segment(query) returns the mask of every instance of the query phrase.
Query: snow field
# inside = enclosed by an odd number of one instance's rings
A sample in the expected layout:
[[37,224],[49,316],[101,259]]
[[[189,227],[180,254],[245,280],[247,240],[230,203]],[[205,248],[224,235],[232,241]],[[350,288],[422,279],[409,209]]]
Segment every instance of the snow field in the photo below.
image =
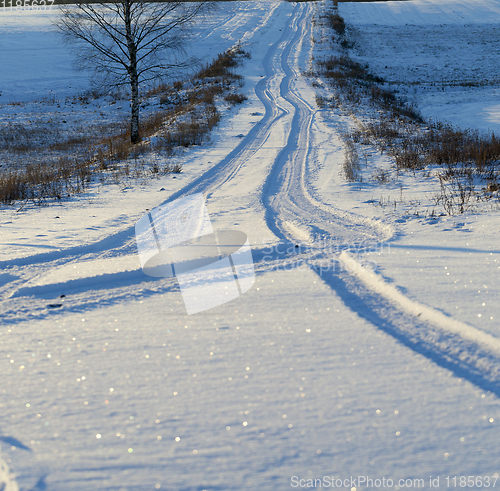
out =
[[[451,318],[467,323],[498,338],[499,304],[493,300],[500,292],[498,288],[497,206],[484,203],[460,216],[440,216],[441,210],[432,203],[439,192],[439,184],[435,178],[396,172],[388,156],[370,146],[361,146],[359,151],[362,164],[363,183],[345,183],[341,174],[330,165],[332,155],[343,161],[343,142],[339,139],[328,147],[330,132],[348,131],[354,123],[338,112],[321,111],[321,123],[327,126],[314,133],[321,151],[317,160],[308,162],[314,188],[321,198],[345,209],[392,224],[395,231],[393,238],[367,255],[366,259],[377,265],[377,271],[407,297],[433,307]],[[393,87],[415,101],[425,116],[448,120],[461,127],[496,131],[500,120],[496,112],[496,80],[498,29],[500,4],[494,0],[479,4],[456,1],[428,2],[417,1],[405,2],[349,3],[339,5],[339,12],[344,17],[356,44],[352,52],[356,59],[369,63],[370,69],[393,83]],[[380,185],[370,176],[377,168],[386,170],[390,177],[388,184]],[[491,87],[449,87],[450,82],[493,83]],[[329,49],[318,44],[315,55],[324,56]],[[471,103],[463,108],[462,96]],[[442,89],[441,82],[446,81],[448,85]],[[452,111],[457,117],[447,118]],[[432,113],[426,112],[426,107],[432,108]]]
[[496,0],[485,0],[481,2],[412,0],[411,2],[351,3],[340,6],[340,12],[348,25],[354,28],[353,34],[356,44],[354,52],[363,62],[368,62],[374,73],[385,78],[394,88],[417,104],[423,115],[428,118],[448,121],[460,127],[478,129],[482,131],[500,133],[500,108],[498,101],[500,82],[498,71],[500,52],[500,3]]
[[[493,421],[500,417],[495,397],[480,390],[414,352],[345,309],[343,301],[312,272],[305,269],[259,275],[255,287],[239,299],[203,315],[186,317],[179,292],[139,297],[129,302],[107,302],[95,309],[79,312],[55,313],[37,322],[35,331],[23,322],[2,335],[2,344],[11,346],[5,389],[13,398],[1,408],[9,417],[9,429],[33,450],[29,453],[20,449],[8,452],[17,472],[19,485],[29,489],[37,475],[46,474],[50,489],[80,489],[85,482],[102,489],[167,489],[289,489],[291,476],[310,477],[364,475],[410,478],[459,473],[486,474],[499,470],[491,465],[497,448]],[[21,336],[30,336],[22,346],[8,342]],[[30,380],[31,392],[18,391]]]
[[[314,92],[301,75],[310,61],[314,3],[240,3],[206,23],[205,37],[215,46],[244,39],[253,57],[241,68],[249,100],[238,110],[228,111],[211,144],[186,154],[182,175],[119,186],[93,187],[86,195],[46,208],[2,209],[0,370],[4,377],[0,392],[2,454],[21,489],[78,490],[84,488],[132,491],[151,489],[199,490],[290,489],[293,479],[360,476],[412,479],[467,475],[498,475],[498,399],[497,358],[471,357],[454,338],[432,334],[428,323],[407,314],[345,271],[325,244],[371,261],[393,292],[467,322],[497,338],[494,324],[479,324],[461,314],[471,311],[475,298],[454,291],[442,270],[444,252],[455,279],[465,280],[472,269],[470,293],[487,278],[488,294],[495,299],[496,234],[495,215],[430,219],[405,216],[367,201],[381,190],[373,184],[351,185],[340,179],[343,148],[338,129],[352,123],[334,113],[333,121],[324,120],[314,101]],[[203,191],[214,229],[237,228],[249,234],[257,276],[254,287],[231,303],[188,317],[175,279],[147,279],[138,268],[134,234],[135,223],[143,214],[166,200]],[[429,4],[402,1],[396,8],[414,8],[424,12]],[[496,303],[488,301],[482,318],[497,317]],[[288,266],[303,254],[312,258],[310,264]],[[333,268],[326,270],[316,267],[325,259]],[[416,194],[426,186],[420,181]]]

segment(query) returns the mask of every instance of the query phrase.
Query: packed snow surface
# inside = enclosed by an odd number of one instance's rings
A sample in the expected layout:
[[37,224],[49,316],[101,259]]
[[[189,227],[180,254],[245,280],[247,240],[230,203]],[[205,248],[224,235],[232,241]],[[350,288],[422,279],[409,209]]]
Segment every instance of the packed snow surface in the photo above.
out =
[[[42,207],[18,203],[0,208],[0,374],[0,446],[0,489],[9,490],[274,490],[333,486],[348,489],[371,489],[364,479],[384,479],[384,489],[461,487],[461,476],[473,476],[475,488],[499,486],[498,423],[500,419],[499,327],[500,253],[497,209],[451,217],[415,213],[423,206],[415,201],[435,184],[415,176],[402,187],[384,188],[373,182],[346,183],[341,173],[344,152],[340,129],[348,124],[348,116],[318,109],[307,73],[320,29],[312,20],[322,3],[226,2],[198,30],[189,49],[207,60],[240,40],[252,56],[238,70],[245,78],[246,103],[227,111],[210,144],[191,149],[182,156],[183,174],[103,186],[96,184],[84,194]],[[251,243],[256,284],[239,298],[202,313],[187,315],[176,278],[151,278],[141,271],[134,233],[137,221],[160,204],[196,193],[203,193],[213,228],[245,231]],[[357,56],[366,59],[376,72],[386,66],[402,90],[419,47],[410,45],[414,28],[437,35],[442,26],[450,40],[454,29],[459,43],[464,29],[498,29],[500,1],[418,1],[339,4],[357,42]],[[1,122],[41,115],[44,103],[51,109],[88,88],[86,79],[71,72],[71,55],[49,28],[56,12],[1,12],[0,34],[11,49],[2,51],[2,65],[13,68],[0,73]],[[493,85],[469,94],[494,126],[499,124],[497,109],[489,103]],[[452,104],[446,86],[442,96],[415,91],[416,101],[428,101],[436,115]],[[485,49],[479,41],[471,50],[485,58],[493,78],[497,54],[491,52],[493,37]],[[386,157],[367,150],[366,165],[381,165]],[[449,72],[469,62],[452,54]],[[91,109],[113,117],[113,107],[98,108],[95,101]],[[439,76],[434,65],[420,81]],[[402,39],[397,57],[390,46]]]

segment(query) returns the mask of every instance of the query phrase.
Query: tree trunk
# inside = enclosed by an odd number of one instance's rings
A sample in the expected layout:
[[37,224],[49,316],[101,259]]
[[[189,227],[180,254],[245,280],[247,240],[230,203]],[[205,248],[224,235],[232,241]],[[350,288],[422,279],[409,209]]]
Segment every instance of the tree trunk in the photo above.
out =
[[131,141],[134,145],[140,141],[139,126],[139,83],[137,71],[137,47],[132,32],[131,23],[130,8],[133,0],[123,0],[124,8],[124,20],[125,24],[127,45],[129,53],[130,64],[128,68],[128,74],[130,79],[131,93],[131,125],[130,129],[131,135]]
[[130,76],[131,90],[131,125],[130,129],[131,133],[131,141],[134,145],[140,141],[139,126],[139,92],[137,71],[136,69],[132,71]]

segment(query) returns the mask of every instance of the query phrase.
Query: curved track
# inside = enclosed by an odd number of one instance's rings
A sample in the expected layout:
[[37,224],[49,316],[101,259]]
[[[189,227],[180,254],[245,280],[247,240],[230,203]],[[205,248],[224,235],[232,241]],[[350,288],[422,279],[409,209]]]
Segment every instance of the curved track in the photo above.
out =
[[[250,236],[257,279],[254,287],[239,299],[198,315],[186,316],[176,278],[149,278],[140,271],[135,240],[135,217],[120,215],[97,241],[0,263],[0,336],[3,346],[2,452],[23,490],[133,489],[164,489],[290,489],[290,476],[369,472],[405,477],[460,471],[472,475],[489,475],[498,444],[492,421],[498,418],[497,398],[479,394],[478,386],[500,396],[499,355],[474,339],[432,324],[430,308],[413,315],[396,285],[391,285],[399,304],[377,289],[382,283],[373,273],[372,284],[343,266],[354,252],[379,245],[392,238],[391,227],[340,208],[340,203],[323,201],[320,193],[329,185],[323,182],[315,190],[313,175],[338,172],[340,147],[335,132],[323,123],[301,71],[311,54],[313,2],[271,4],[281,13],[259,32],[252,61],[259,79],[250,100],[231,122],[243,128],[241,141],[228,133],[209,150],[201,149],[197,156],[219,155],[220,161],[169,196],[169,201],[197,192],[203,193],[215,227],[237,225]],[[151,188],[130,195],[148,207],[163,194],[147,194]],[[264,114],[258,123],[243,115],[247,109],[255,114],[255,103]],[[181,181],[171,181],[172,189],[191,175],[187,171]],[[219,153],[229,140],[232,150]],[[226,16],[222,30],[233,22]],[[450,461],[443,460],[443,452],[450,452]],[[70,243],[84,240],[83,232]]]
[[[346,306],[376,327],[386,331],[414,350],[420,352],[478,384],[500,393],[495,357],[458,336],[445,334],[399,309],[395,304],[372,291],[343,269],[332,251],[350,250],[379,244],[391,238],[391,229],[378,222],[341,210],[330,203],[322,202],[310,185],[307,177],[308,163],[319,158],[315,141],[315,131],[321,123],[316,119],[317,111],[301,92],[297,81],[300,77],[299,57],[310,41],[313,4],[297,3],[278,41],[270,46],[263,60],[265,75],[256,85],[255,93],[265,107],[265,115],[227,156],[214,166],[170,196],[169,201],[197,192],[204,192],[208,203],[216,201],[235,180],[245,178],[246,165],[259,166],[260,182],[256,182],[249,199],[252,213],[260,213],[266,226],[280,241],[305,244],[294,256],[276,257],[275,262],[294,260],[303,261],[302,251],[306,250],[310,265],[329,286],[343,299]],[[72,263],[135,254],[134,224],[125,229],[93,244],[35,256],[10,262],[13,279],[0,288],[4,303],[0,318],[4,323],[41,318],[46,314],[46,300],[25,300],[36,290],[26,286],[26,280],[34,282],[56,268],[69,267]],[[82,311],[99,306],[103,290],[108,291],[107,302],[115,304],[129,298],[136,298],[145,292],[164,293],[178,288],[173,280],[166,279],[155,281],[145,278],[137,267],[121,273],[105,274],[107,283],[95,285],[85,277],[72,283],[75,292],[91,289],[83,295],[74,294],[73,308]],[[263,260],[259,248],[254,246],[256,271],[264,274],[270,267],[270,263]],[[271,160],[265,147],[278,133],[281,146]],[[326,270],[314,266],[328,260],[330,267]],[[268,158],[259,158],[259,151]]]

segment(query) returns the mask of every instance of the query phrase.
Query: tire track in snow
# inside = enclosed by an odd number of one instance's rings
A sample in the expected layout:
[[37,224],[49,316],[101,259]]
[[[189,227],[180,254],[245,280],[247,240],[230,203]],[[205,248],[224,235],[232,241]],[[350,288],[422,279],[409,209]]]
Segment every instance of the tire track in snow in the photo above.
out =
[[245,163],[259,151],[267,141],[273,129],[283,117],[288,114],[288,110],[280,104],[270,88],[272,80],[280,75],[277,65],[280,55],[280,47],[285,43],[290,44],[290,36],[293,31],[297,31],[299,22],[307,17],[307,11],[302,4],[297,4],[293,11],[292,18],[285,28],[280,39],[271,46],[266,55],[263,62],[265,73],[265,77],[257,83],[255,92],[265,107],[265,116],[249,132],[242,140],[238,146],[216,165],[171,196],[168,201],[172,201],[191,193],[202,192],[208,198],[218,189],[233,178]]
[[309,105],[292,86],[294,81],[299,75],[297,69],[289,63],[293,53],[310,33],[306,25],[311,24],[310,19],[312,7],[308,6],[306,15],[299,20],[300,27],[296,32],[293,39],[288,43],[281,56],[281,68],[284,74],[280,87],[280,96],[290,104],[294,110],[290,132],[286,144],[278,156],[264,186],[263,199],[266,210],[266,218],[268,226],[275,234],[286,238],[297,239],[297,231],[303,229],[303,235],[309,236],[312,243],[326,240],[336,243],[353,245],[370,242],[375,244],[388,239],[391,235],[387,228],[371,220],[338,209],[333,206],[321,202],[313,197],[307,186],[305,177],[307,160],[312,158],[314,150],[311,144],[312,128],[317,110]]
[[391,232],[382,225],[354,214],[342,211],[317,199],[309,189],[306,178],[306,166],[308,159],[314,158],[314,149],[311,143],[316,111],[300,96],[293,83],[298,71],[291,65],[292,51],[306,37],[305,18],[301,18],[300,27],[284,50],[281,59],[281,66],[285,75],[280,84],[280,96],[293,107],[293,118],[286,144],[277,157],[265,183],[262,199],[265,205],[267,225],[277,236],[285,240],[299,241],[308,236],[312,269],[316,271],[322,280],[338,294],[348,308],[378,328],[390,334],[411,349],[431,359],[439,365],[483,388],[500,396],[500,379],[499,358],[494,348],[461,335],[459,330],[445,330],[407,312],[399,305],[375,291],[348,272],[338,258],[326,272],[320,267],[314,268],[315,259],[319,264],[326,255],[320,251],[326,240],[343,250],[356,249],[358,244],[374,245],[391,237]]
[[[338,209],[317,199],[309,188],[306,177],[307,162],[315,156],[313,141],[316,111],[301,96],[295,86],[297,53],[309,33],[307,27],[313,8],[310,4],[296,4],[289,22],[279,40],[270,47],[264,59],[265,77],[257,84],[256,92],[266,109],[265,116],[223,160],[172,195],[168,201],[196,192],[202,192],[208,196],[234,178],[244,164],[266,143],[273,129],[292,117],[286,143],[275,160],[263,186],[261,199],[265,209],[267,226],[279,237],[296,240],[306,237],[311,240],[310,249],[311,264],[323,281],[337,293],[348,308],[371,323],[400,340],[405,345],[478,385],[500,395],[498,359],[471,341],[433,329],[427,324],[404,313],[388,300],[370,290],[341,268],[339,261],[333,262],[337,269],[326,271],[314,268],[314,260],[322,260],[322,251],[317,243],[328,240],[340,245],[345,249],[368,241],[372,244],[388,239],[390,233],[380,224]],[[33,256],[14,261],[21,270],[25,266],[36,266],[36,275],[82,259],[90,261],[105,255],[135,254],[134,227],[129,227],[91,244]],[[171,282],[142,282],[135,278],[133,270],[130,277],[124,278],[125,285],[110,280],[107,302],[120,302],[145,293],[166,292],[176,288]],[[14,303],[10,311],[3,311],[13,321],[44,316],[44,302],[37,300],[36,305],[24,306]],[[82,295],[71,308],[82,311],[97,307],[103,295],[99,291],[89,294]],[[272,82],[281,78],[279,93],[274,93]],[[265,263],[259,263],[256,269],[259,273],[266,273]],[[15,290],[26,283],[26,279],[18,278]]]
[[[273,129],[288,112],[277,100],[271,88],[272,83],[276,77],[280,77],[279,60],[284,45],[288,47],[293,41],[292,34],[298,32],[298,24],[306,19],[311,9],[303,4],[297,4],[294,8],[290,21],[286,25],[278,41],[271,45],[264,58],[265,77],[257,83],[256,92],[266,108],[265,115],[227,156],[215,165],[171,195],[165,202],[170,202],[186,195],[201,192],[208,198],[218,189],[233,178],[247,161],[255,155],[267,141]],[[32,283],[50,273],[55,269],[82,262],[109,257],[136,254],[135,235],[135,224],[92,243],[81,246],[75,246],[63,250],[53,251],[6,262],[0,262],[0,267],[9,267],[9,273],[16,278],[0,291],[0,295],[5,300],[17,296],[27,284]],[[10,319],[17,317],[12,315],[17,309],[7,307],[2,315]],[[133,284],[137,280],[132,272],[133,279],[127,277],[126,281]],[[146,277],[142,283],[149,287]],[[40,316],[40,311],[35,316]],[[111,288],[112,282],[108,282]]]

